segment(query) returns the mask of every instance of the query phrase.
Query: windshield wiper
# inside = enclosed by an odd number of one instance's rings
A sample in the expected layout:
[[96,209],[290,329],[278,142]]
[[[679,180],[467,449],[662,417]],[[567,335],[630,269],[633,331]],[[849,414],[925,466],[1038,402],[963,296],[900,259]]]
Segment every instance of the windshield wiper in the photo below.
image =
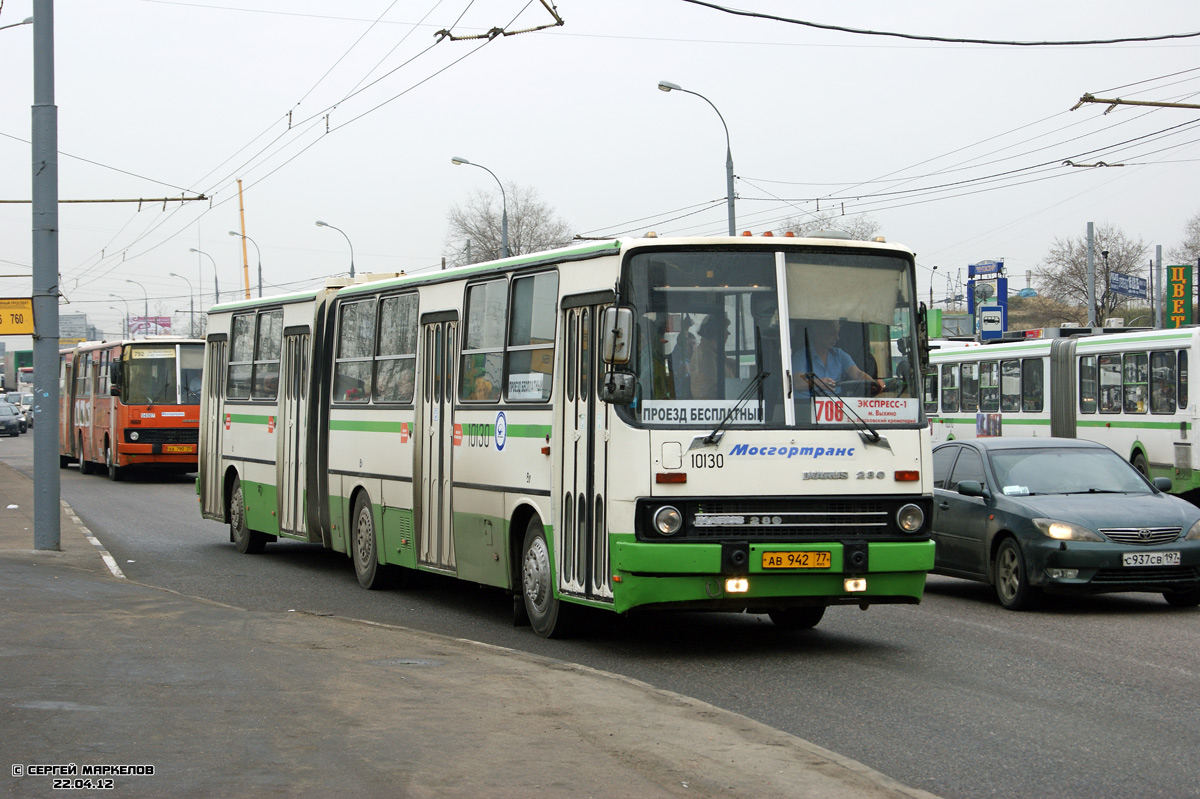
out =
[[[705,436],[696,436],[689,447],[689,451],[695,448],[719,444],[723,436],[724,429],[730,422],[736,414],[752,395],[756,394],[763,382],[771,374],[760,370],[754,377],[740,395],[735,405],[730,409],[722,420],[713,431]],[[760,395],[760,412],[762,407]]]
[[1089,488],[1075,491],[1065,491],[1060,493],[1065,495],[1082,494],[1098,494],[1102,493],[1107,494],[1121,494],[1130,493],[1132,492],[1121,490]]

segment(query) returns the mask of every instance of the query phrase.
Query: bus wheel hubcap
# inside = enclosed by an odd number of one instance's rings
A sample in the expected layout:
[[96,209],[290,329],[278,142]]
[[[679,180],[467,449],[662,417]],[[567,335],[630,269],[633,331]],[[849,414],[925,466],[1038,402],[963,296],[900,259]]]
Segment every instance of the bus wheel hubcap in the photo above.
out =
[[550,593],[550,573],[548,555],[544,539],[537,537],[526,554],[524,561],[524,586],[526,595],[531,604],[539,610],[544,608]]

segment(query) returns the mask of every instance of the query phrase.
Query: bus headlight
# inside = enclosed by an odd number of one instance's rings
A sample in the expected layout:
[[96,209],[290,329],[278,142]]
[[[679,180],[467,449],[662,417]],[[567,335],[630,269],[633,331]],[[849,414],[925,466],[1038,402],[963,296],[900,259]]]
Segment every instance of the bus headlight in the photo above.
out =
[[681,529],[683,520],[681,512],[676,508],[672,506],[663,506],[656,511],[653,517],[653,524],[658,533],[664,536],[671,536],[677,533]]
[[130,432],[129,436],[131,441],[137,441],[139,438],[139,434],[136,430]]
[[896,515],[896,519],[900,529],[905,532],[912,533],[917,531],[923,526],[924,520],[924,512],[919,506],[912,504],[907,504],[900,508]]

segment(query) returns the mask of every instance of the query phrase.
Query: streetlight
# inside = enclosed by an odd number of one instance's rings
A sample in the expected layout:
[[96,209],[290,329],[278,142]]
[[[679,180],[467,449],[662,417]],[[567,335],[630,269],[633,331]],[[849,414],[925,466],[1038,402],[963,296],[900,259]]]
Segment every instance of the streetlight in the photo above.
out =
[[191,336],[195,336],[194,300],[193,289],[190,280],[174,272],[170,272],[169,275],[185,280],[189,287],[190,322],[189,333]]
[[[128,307],[123,320],[123,337],[128,339]],[[120,314],[121,310],[113,306],[108,306],[113,310]],[[118,297],[114,293],[109,296]]]
[[932,269],[930,291],[930,296],[929,307],[931,311],[934,303],[934,280],[938,266],[934,265]]
[[261,257],[261,251],[255,241],[250,237],[236,231],[229,231],[227,235],[240,237],[254,244],[258,258],[257,277],[258,275],[258,297],[262,298],[262,280]]
[[508,239],[508,226],[506,200],[506,196],[503,184],[491,170],[477,163],[473,163],[464,158],[458,157],[452,157],[451,162],[455,165],[471,165],[485,170],[495,179],[500,187],[502,195],[502,257],[508,258],[510,254]]
[[0,30],[3,30],[16,27],[23,25],[32,24],[34,21],[33,17],[28,17],[20,22],[2,26],[0,26]]
[[214,291],[215,299],[214,304],[220,304],[219,288],[217,270],[217,265],[212,256],[196,248],[190,248],[189,252],[197,253],[206,257],[212,262],[214,270]]
[[731,152],[730,140],[728,128],[723,117],[715,105],[707,98],[696,92],[683,89],[679,85],[666,81],[660,81],[657,86],[662,92],[681,91],[699,97],[709,104],[717,114],[720,119],[725,130],[727,142],[726,177],[727,187],[728,225],[728,236],[736,236],[733,162]]
[[127,282],[138,286],[143,289],[144,297],[144,315],[142,324],[144,332],[149,318],[148,309],[148,293],[143,285],[135,281],[127,279]]
[[314,223],[319,227],[328,227],[335,230],[342,234],[346,239],[350,248],[350,255],[351,259],[350,264],[350,277],[353,281],[355,273],[353,257],[353,246],[347,234],[339,228],[319,220]]

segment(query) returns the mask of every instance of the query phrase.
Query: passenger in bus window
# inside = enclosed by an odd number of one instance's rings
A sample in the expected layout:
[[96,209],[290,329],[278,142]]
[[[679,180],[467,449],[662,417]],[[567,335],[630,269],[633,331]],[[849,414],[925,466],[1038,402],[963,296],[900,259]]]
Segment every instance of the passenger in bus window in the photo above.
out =
[[733,360],[726,356],[725,343],[730,331],[730,323],[724,312],[717,312],[708,315],[699,327],[699,341],[690,364],[690,386],[693,399],[721,399],[724,377],[737,377],[737,372]]
[[[841,394],[846,381],[862,381],[871,387],[871,394],[879,393],[884,387],[884,382],[860,368],[849,354],[837,346],[840,330],[839,320],[816,320],[808,324],[809,335],[805,337],[803,333],[793,339],[793,372],[797,379],[805,379],[810,387],[813,382],[831,392]],[[811,364],[808,356],[811,352]]]

